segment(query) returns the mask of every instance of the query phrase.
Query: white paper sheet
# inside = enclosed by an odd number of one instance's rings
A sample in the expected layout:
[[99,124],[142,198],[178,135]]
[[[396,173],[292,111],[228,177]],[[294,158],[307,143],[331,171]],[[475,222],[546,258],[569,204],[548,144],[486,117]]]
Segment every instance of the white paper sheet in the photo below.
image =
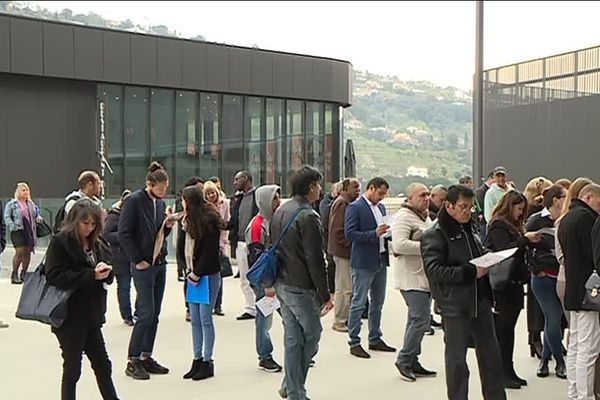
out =
[[493,253],[493,252],[488,253],[484,255],[473,259],[469,261],[472,264],[479,267],[488,268],[499,263],[504,260],[512,256],[519,249],[516,247],[509,249]]
[[270,315],[280,307],[280,302],[276,296],[271,297],[265,296],[255,303],[256,305],[263,315],[267,317]]

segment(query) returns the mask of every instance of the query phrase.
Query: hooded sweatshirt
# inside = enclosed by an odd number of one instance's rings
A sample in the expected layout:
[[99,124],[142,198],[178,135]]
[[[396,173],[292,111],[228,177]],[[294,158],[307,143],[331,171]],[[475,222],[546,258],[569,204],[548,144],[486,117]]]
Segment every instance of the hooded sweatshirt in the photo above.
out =
[[257,259],[260,255],[270,244],[270,239],[268,234],[269,230],[269,225],[273,215],[273,209],[272,205],[274,196],[281,189],[276,185],[266,185],[258,188],[255,193],[257,205],[259,211],[257,215],[253,217],[245,231],[245,240],[248,247],[248,259],[250,267]]

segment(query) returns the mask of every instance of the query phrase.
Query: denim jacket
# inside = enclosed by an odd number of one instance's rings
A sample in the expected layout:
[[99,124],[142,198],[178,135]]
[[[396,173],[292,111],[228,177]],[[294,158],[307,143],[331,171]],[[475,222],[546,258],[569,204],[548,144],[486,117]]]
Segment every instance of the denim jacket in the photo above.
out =
[[[23,221],[22,212],[18,202],[15,198],[7,203],[4,212],[4,219],[7,229],[11,232],[21,230],[23,229]],[[39,215],[39,210],[38,206],[33,203],[33,201],[29,200],[28,205],[30,213],[32,220],[31,222],[34,229],[34,239],[35,237],[35,220]]]

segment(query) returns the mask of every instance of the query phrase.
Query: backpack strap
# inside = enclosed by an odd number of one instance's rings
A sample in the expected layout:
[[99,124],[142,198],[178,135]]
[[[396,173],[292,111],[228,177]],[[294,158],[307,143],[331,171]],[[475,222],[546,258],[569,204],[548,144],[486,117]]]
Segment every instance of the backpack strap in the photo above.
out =
[[273,245],[272,244],[271,249],[275,249],[276,248],[291,225],[292,223],[300,213],[302,211],[309,208],[304,207],[300,207],[293,215],[288,222]]

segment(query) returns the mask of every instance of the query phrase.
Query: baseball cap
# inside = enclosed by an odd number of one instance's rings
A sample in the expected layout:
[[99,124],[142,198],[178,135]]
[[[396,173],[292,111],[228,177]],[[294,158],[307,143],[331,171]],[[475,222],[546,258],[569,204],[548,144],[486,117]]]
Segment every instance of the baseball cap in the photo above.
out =
[[501,166],[496,166],[498,167],[494,168],[494,175],[502,174],[506,175],[507,173],[507,169]]

